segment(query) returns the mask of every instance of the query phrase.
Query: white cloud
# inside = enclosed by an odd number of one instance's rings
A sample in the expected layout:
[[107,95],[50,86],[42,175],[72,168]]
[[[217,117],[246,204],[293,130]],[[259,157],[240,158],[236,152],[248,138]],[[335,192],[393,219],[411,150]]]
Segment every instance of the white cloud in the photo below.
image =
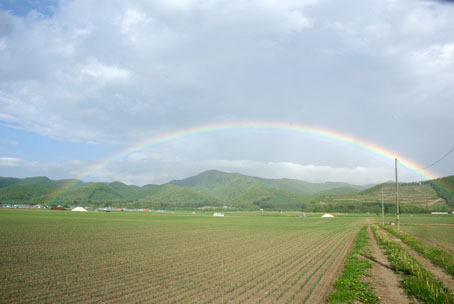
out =
[[0,166],[8,167],[17,166],[17,165],[22,163],[22,161],[20,159],[12,157],[0,157]]
[[[453,42],[441,45],[433,45],[424,49],[416,51],[413,56],[414,64],[422,68],[425,73],[438,73],[443,71],[448,73],[447,74],[452,76],[452,71],[454,67],[454,40]],[[454,77],[450,78],[450,82],[454,82]]]
[[123,69],[116,66],[111,66],[105,65],[97,62],[93,62],[88,64],[81,66],[80,70],[82,74],[85,74],[92,77],[94,81],[100,81],[103,83],[122,81],[128,80],[130,77],[130,73],[126,70]]
[[414,10],[406,16],[403,22],[403,30],[408,34],[418,35],[425,34],[431,34],[440,29],[444,27],[447,23],[446,16],[442,15],[439,11],[430,7],[424,7],[422,8],[418,8]]
[[[422,163],[430,163],[446,150],[446,139],[454,136],[452,125],[454,64],[453,55],[454,6],[420,1],[351,1],[348,8],[340,1],[293,0],[243,1],[104,1],[74,0],[61,2],[52,17],[36,16],[19,17],[0,11],[0,119],[3,124],[61,140],[113,146],[121,150],[154,136],[194,126],[220,122],[258,120],[303,123],[347,133],[409,156]],[[160,181],[204,168],[200,162],[216,159],[247,159],[261,163],[249,171],[271,174],[273,168],[294,176],[310,177],[303,172],[334,179],[343,174],[352,180],[362,167],[383,177],[373,156],[349,151],[335,144],[325,147],[317,141],[304,141],[271,132],[266,138],[249,134],[243,137],[208,136],[204,139],[187,140],[183,146],[163,146],[150,161],[177,160],[186,152],[188,167],[194,161],[195,170],[174,168],[175,173],[140,173],[140,168],[128,175],[115,171],[128,180],[142,182],[147,179]],[[440,169],[445,174],[452,173],[452,161]],[[140,162],[142,155],[129,156],[132,165]],[[51,171],[63,172],[63,168],[49,164]],[[105,171],[100,177],[115,176]],[[236,168],[231,161],[226,168]],[[306,164],[315,164],[312,169]]]

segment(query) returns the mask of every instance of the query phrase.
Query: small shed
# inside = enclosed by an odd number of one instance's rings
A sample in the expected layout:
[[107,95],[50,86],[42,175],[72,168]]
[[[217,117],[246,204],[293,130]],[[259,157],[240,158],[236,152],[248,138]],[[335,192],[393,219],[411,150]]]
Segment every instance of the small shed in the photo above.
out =
[[224,213],[214,213],[213,216],[224,217]]

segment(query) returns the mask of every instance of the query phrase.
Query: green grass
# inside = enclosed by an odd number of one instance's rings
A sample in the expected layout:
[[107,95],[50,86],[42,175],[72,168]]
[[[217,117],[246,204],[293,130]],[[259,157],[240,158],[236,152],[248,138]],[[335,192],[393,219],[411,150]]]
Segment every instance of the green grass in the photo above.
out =
[[[454,215],[450,214],[446,215],[433,215],[429,213],[425,214],[401,214],[401,224],[405,225],[406,224],[454,224]],[[391,221],[395,221],[395,215],[389,215],[389,220]]]
[[449,251],[454,255],[454,226],[432,225],[417,225],[407,224],[405,225],[401,225],[401,229],[410,234],[434,246],[443,248]]
[[359,232],[355,241],[354,246],[344,265],[344,269],[341,275],[334,285],[334,289],[328,297],[328,303],[353,303],[357,302],[366,303],[379,303],[379,298],[372,289],[370,283],[363,281],[363,277],[369,274],[365,271],[372,267],[371,263],[361,255],[366,253],[364,249],[368,245],[367,226],[364,226]]
[[383,228],[394,235],[398,237],[405,243],[411,247],[417,252],[434,263],[442,268],[448,273],[454,276],[454,255],[441,248],[432,246],[424,243],[419,239],[402,231],[398,231],[395,229],[390,227],[384,226]]
[[427,269],[420,264],[405,250],[398,244],[382,229],[374,225],[372,227],[375,237],[379,245],[383,247],[393,270],[402,274],[403,278],[402,283],[404,287],[410,294],[427,303],[454,303],[454,293],[450,290],[444,287],[442,283],[435,278]]

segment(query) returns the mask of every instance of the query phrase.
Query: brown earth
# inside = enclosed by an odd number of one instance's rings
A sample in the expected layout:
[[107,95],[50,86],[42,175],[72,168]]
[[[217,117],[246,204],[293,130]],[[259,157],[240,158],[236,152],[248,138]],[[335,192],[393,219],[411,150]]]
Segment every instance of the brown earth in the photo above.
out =
[[373,235],[369,225],[368,230],[368,235],[370,239],[370,243],[371,255],[373,256],[373,260],[371,260],[372,268],[370,272],[371,277],[366,280],[370,282],[376,293],[381,299],[380,303],[386,304],[405,303],[412,303],[400,286],[400,280],[397,274],[393,272],[386,256],[377,243]]
[[438,199],[430,201],[426,203],[427,206],[431,206],[435,204],[435,203],[442,202],[443,200],[442,198],[438,198]]
[[332,266],[329,267],[330,269],[323,278],[318,286],[313,291],[311,295],[304,303],[325,303],[328,296],[331,292],[334,284],[341,272],[347,256],[352,249],[354,243],[354,239],[350,241],[349,245],[344,248],[340,254],[339,258],[335,262]]

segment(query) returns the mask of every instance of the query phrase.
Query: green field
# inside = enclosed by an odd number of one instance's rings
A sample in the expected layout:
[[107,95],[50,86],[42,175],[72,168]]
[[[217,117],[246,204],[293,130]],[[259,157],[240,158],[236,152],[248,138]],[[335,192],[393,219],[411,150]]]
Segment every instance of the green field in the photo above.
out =
[[[80,213],[64,211],[24,210],[0,209],[0,271],[2,278],[1,303],[22,302],[72,303],[89,302],[177,302],[182,303],[269,302],[316,303],[325,301],[342,268],[346,257],[360,228],[367,224],[381,222],[381,218],[374,215],[338,215],[330,219],[322,219],[318,213],[302,217],[300,212],[279,213],[275,212],[226,213],[226,217],[213,217],[211,213],[182,213],[96,212]],[[402,215],[401,228],[427,242],[452,250],[454,216]],[[386,218],[387,224],[396,218],[389,213]]]
[[[414,236],[431,245],[443,248],[454,253],[454,214],[442,215],[420,214],[401,214],[400,228],[404,231],[409,233]],[[387,214],[385,218],[385,223],[388,224],[396,221],[395,215]],[[381,217],[380,222],[381,224]]]
[[270,301],[311,302],[315,297],[326,296],[358,231],[370,218],[355,216],[341,216],[331,219],[322,219],[318,216],[302,218],[297,213],[229,214],[222,218],[205,215],[113,212],[109,213],[94,212],[84,213],[52,211],[0,210],[1,235],[0,264],[2,276],[1,302],[92,302],[96,301],[137,302],[212,302]]
[[402,230],[403,230],[427,243],[431,244],[431,245],[443,248],[453,253],[454,253],[454,224],[450,225],[430,224],[417,225],[413,224],[409,224],[401,226]]

